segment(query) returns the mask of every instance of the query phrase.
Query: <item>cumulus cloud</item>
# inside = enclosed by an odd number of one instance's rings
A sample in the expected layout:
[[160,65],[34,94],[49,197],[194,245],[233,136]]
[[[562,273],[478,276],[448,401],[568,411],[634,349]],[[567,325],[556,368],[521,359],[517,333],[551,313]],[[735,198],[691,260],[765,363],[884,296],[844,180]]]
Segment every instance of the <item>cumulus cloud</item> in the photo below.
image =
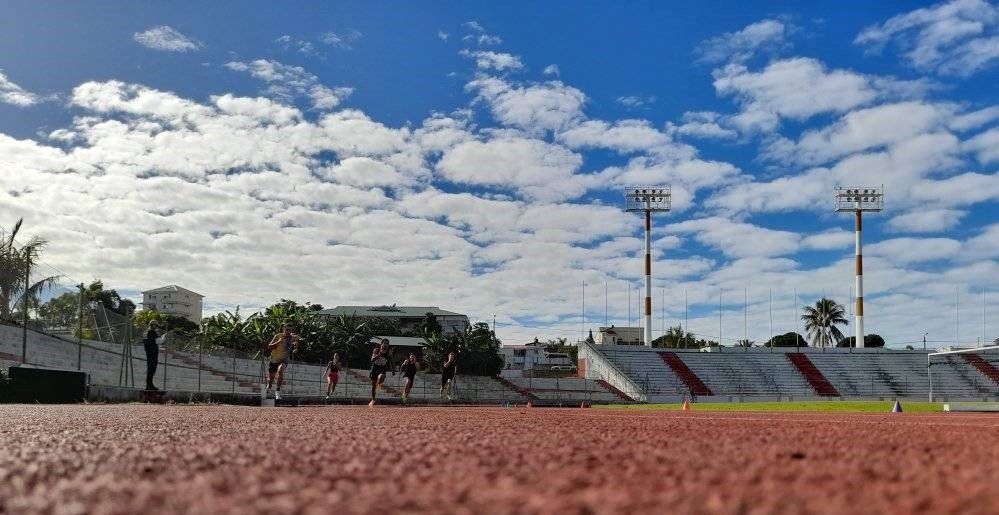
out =
[[523,65],[519,57],[506,53],[487,51],[470,51],[466,49],[460,52],[460,55],[474,59],[478,68],[485,70],[491,69],[496,71],[515,70],[521,69]]
[[727,33],[707,40],[698,45],[694,52],[701,61],[709,63],[732,62],[741,62],[747,60],[761,50],[775,49],[783,44],[790,29],[784,22],[772,19],[766,19],[749,25],[739,31]]
[[560,76],[560,70],[557,64],[550,64],[544,68],[543,73],[547,75],[558,77]]
[[943,231],[955,227],[966,214],[966,211],[951,209],[918,209],[913,211],[900,214],[891,218],[888,222],[889,229],[898,232],[904,232],[923,233]]
[[41,100],[39,96],[35,94],[25,90],[20,86],[12,81],[4,74],[2,69],[0,69],[0,102],[20,107],[26,107],[36,104]]
[[184,52],[197,50],[203,47],[202,43],[186,36],[174,28],[166,25],[163,25],[150,28],[141,32],[137,32],[133,34],[133,39],[140,44],[150,49],[162,51],[179,52]]
[[298,97],[305,97],[310,99],[314,108],[320,110],[327,110],[339,106],[342,101],[354,91],[349,87],[339,87],[331,88],[322,84],[316,76],[308,72],[302,67],[283,64],[274,60],[259,59],[249,62],[243,62],[235,61],[226,63],[225,67],[231,70],[250,73],[253,77],[261,80],[269,84],[265,93],[289,102]]
[[735,138],[739,135],[735,130],[723,126],[724,118],[720,113],[705,111],[699,111],[697,112],[687,112],[683,115],[680,123],[668,122],[666,128],[669,133],[698,138],[713,139],[730,139]]
[[893,17],[883,23],[865,28],[855,39],[855,43],[879,51],[889,44],[893,44],[899,48],[908,62],[919,71],[935,71],[942,74],[967,76],[999,63],[999,7],[985,0],[955,0],[912,11]]
[[970,152],[974,152],[979,162],[983,164],[989,164],[999,162],[999,128],[993,128],[976,135],[967,141],[964,145],[965,149]]
[[583,118],[582,107],[586,100],[586,96],[582,91],[558,81],[553,81],[520,86],[495,77],[487,76],[480,76],[467,84],[467,89],[477,93],[477,98],[488,104],[495,118],[503,124],[535,132],[559,130],[575,124]]
[[822,113],[840,113],[869,104],[876,99],[919,96],[929,86],[920,81],[899,81],[894,79],[868,76],[847,70],[830,70],[817,59],[799,57],[772,62],[760,71],[753,71],[741,64],[730,64],[713,72],[715,89],[720,95],[733,97],[743,108],[742,112],[729,118],[729,122],[744,131],[773,131],[782,117],[800,121]]

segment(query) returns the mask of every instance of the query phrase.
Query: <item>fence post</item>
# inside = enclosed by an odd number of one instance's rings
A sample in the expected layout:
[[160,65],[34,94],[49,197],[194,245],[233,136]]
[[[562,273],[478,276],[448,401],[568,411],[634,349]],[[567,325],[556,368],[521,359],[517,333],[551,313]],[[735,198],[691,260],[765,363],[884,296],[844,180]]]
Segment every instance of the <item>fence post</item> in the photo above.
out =
[[83,323],[84,299],[84,284],[82,283],[78,285],[80,291],[79,295],[78,318],[78,328],[77,326],[78,336],[77,340],[78,346],[78,352],[77,369],[82,370],[82,355]]
[[230,349],[232,353],[232,360],[233,372],[231,381],[232,383],[232,393],[235,394],[236,390],[236,385],[238,378],[237,374],[236,361],[236,349]]
[[169,343],[168,338],[164,338],[163,345],[163,390],[166,391],[168,390],[167,383],[167,376],[169,367],[168,363],[169,349]]
[[201,390],[201,380],[202,358],[203,342],[199,338],[198,349],[198,358],[197,381],[197,390],[200,394]]
[[23,298],[22,337],[22,363],[27,364],[27,338],[28,318],[29,304],[28,306],[29,297],[28,292],[30,288],[30,269],[31,271],[30,257],[28,254],[28,250],[26,247],[25,252],[25,274]]

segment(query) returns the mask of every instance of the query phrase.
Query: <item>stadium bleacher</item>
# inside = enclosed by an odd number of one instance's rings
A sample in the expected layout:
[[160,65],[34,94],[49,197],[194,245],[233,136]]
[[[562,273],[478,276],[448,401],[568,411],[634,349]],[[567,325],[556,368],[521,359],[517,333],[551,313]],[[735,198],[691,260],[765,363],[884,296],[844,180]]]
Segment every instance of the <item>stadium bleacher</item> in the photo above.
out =
[[[647,401],[670,400],[678,395],[704,401],[825,398],[856,399],[927,398],[929,391],[926,352],[884,349],[752,348],[721,348],[705,352],[694,349],[655,349],[639,346],[581,344],[580,355],[588,378],[606,380],[615,387],[638,384],[641,391],[625,391],[630,398]],[[934,396],[936,400],[978,400],[999,398],[999,385],[989,373],[995,366],[975,355],[951,356],[935,361],[932,370]],[[624,377],[615,377],[605,372],[599,373],[592,370],[618,370]]]

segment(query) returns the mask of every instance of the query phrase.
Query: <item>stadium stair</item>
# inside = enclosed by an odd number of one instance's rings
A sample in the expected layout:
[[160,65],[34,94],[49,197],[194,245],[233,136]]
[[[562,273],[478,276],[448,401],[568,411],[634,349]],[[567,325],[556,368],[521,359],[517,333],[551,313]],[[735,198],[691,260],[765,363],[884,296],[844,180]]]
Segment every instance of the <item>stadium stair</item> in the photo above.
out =
[[525,400],[538,401],[538,397],[526,389],[515,384],[505,378],[497,376],[493,378],[501,384],[507,388],[514,391],[523,396]]
[[684,383],[692,395],[699,396],[708,396],[713,395],[712,391],[702,381],[674,352],[658,352],[659,355],[662,360]]
[[634,400],[628,396],[623,392],[606,381],[604,380],[596,380],[596,383],[603,387],[605,389],[619,398],[624,401],[630,402]]
[[786,356],[808,382],[819,396],[834,397],[838,397],[839,394],[837,390],[807,356],[803,353],[787,353]]
[[998,369],[988,361],[984,359],[980,356],[975,354],[963,354],[962,357],[984,375],[997,385],[999,385],[999,369]]
[[260,384],[256,382],[247,381],[232,375],[232,373],[216,369],[204,363],[200,363],[196,360],[184,355],[168,350],[167,353],[171,358],[179,361],[191,367],[205,371],[214,376],[223,379],[228,382],[235,381],[239,387],[248,388],[253,392],[260,393]]

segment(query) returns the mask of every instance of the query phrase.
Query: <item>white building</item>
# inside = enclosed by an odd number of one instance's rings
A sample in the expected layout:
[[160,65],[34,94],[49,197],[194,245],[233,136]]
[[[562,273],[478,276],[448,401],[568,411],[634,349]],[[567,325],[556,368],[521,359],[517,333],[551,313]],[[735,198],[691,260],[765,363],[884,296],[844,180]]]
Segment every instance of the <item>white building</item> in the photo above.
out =
[[175,285],[170,285],[141,292],[144,298],[142,302],[144,309],[154,310],[167,315],[179,316],[200,325],[202,318],[203,306],[202,295]]
[[594,339],[596,344],[636,345],[643,345],[644,328],[640,327],[617,327],[613,326],[607,327],[599,327]]
[[505,345],[499,349],[504,360],[503,371],[519,371],[516,373],[503,375],[520,375],[523,370],[542,369],[549,369],[554,366],[565,367],[572,367],[576,365],[567,354],[550,352],[546,351],[544,343],[535,342],[523,345]]

